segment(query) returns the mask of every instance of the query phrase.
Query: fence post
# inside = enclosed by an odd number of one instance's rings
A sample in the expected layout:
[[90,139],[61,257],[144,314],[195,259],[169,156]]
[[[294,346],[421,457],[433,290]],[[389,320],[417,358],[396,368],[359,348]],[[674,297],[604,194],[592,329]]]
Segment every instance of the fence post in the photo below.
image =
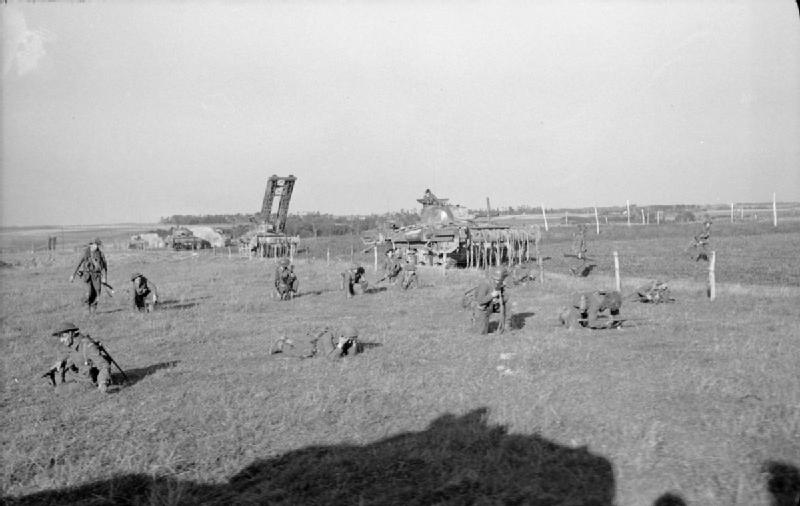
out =
[[626,207],[627,221],[627,225],[630,226],[631,225],[630,216],[630,205],[629,200],[626,200]]
[[621,293],[621,281],[620,276],[619,261],[618,252],[614,250],[613,255],[614,259],[615,277],[615,289]]
[[329,265],[330,263],[330,249],[328,246],[326,256],[326,265]]
[[541,207],[542,213],[544,221],[545,229],[547,231],[549,230],[547,220],[545,208],[543,203],[542,202]]
[[599,219],[597,207],[594,207],[594,211],[596,223],[596,234],[599,235],[600,231]]
[[777,217],[776,198],[776,194],[777,193],[773,192],[773,227],[777,227]]
[[540,284],[544,286],[544,272],[542,260],[540,252],[539,247],[538,241],[535,241],[535,251],[537,262],[539,269],[539,274]]
[[641,208],[640,211],[641,211],[642,219],[642,223],[643,225],[646,224],[645,219],[645,213],[643,208]]
[[374,272],[377,273],[378,271],[378,250],[377,245],[374,245]]
[[716,297],[715,276],[715,251],[712,251],[709,262],[708,283],[708,294],[711,301],[714,301]]

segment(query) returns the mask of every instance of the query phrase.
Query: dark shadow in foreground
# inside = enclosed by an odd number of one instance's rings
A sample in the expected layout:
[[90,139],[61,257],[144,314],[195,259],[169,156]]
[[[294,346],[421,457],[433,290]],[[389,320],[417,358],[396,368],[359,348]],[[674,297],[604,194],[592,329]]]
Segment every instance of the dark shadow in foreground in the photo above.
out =
[[653,506],[686,506],[686,502],[684,500],[680,495],[672,493],[665,493],[656,500],[653,504]]
[[475,504],[567,504],[599,506],[613,505],[615,486],[612,466],[609,461],[582,448],[573,449],[556,444],[537,435],[509,434],[504,426],[487,424],[487,410],[482,408],[460,416],[448,414],[435,419],[425,431],[404,433],[367,445],[312,446],[269,459],[256,461],[235,475],[226,484],[209,485],[139,474],[121,476],[72,488],[42,492],[7,500],[10,505],[84,505],[93,504],[128,505],[151,504],[154,497],[181,497],[175,504],[225,505],[229,504],[380,505]]
[[169,362],[164,362],[141,368],[124,370],[128,380],[126,382],[122,374],[117,371],[112,373],[112,380],[114,384],[119,385],[123,388],[134,385],[147,376],[160,370],[175,367],[180,361],[171,361]]
[[762,472],[766,474],[767,480],[767,488],[772,496],[772,506],[800,506],[800,471],[794,465],[783,462],[770,461],[763,463]]

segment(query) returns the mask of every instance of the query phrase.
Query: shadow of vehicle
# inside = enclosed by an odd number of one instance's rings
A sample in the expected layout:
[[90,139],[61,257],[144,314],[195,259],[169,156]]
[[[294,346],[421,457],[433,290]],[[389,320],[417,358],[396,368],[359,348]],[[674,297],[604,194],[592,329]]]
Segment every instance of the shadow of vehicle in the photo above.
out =
[[797,467],[789,463],[773,461],[766,461],[762,467],[762,472],[767,476],[767,488],[772,496],[772,501],[771,506],[800,506],[800,472]]
[[176,361],[163,362],[142,368],[124,370],[127,377],[127,382],[121,373],[117,371],[112,373],[112,382],[122,388],[131,386],[137,383],[146,377],[160,370],[175,367],[180,362],[176,360]]
[[487,423],[487,409],[481,407],[462,416],[447,414],[435,419],[424,431],[403,433],[366,445],[311,446],[248,465],[224,484],[210,485],[140,474],[124,475],[76,487],[35,493],[23,497],[6,499],[11,505],[148,504],[151,498],[180,495],[180,504],[226,505],[230,504],[381,505],[472,504],[571,504],[607,506],[613,505],[615,486],[612,464],[607,460],[584,449],[561,446],[538,435],[509,434],[506,427]]
[[666,493],[656,499],[652,506],[686,506],[686,503],[683,498],[679,495],[672,493]]

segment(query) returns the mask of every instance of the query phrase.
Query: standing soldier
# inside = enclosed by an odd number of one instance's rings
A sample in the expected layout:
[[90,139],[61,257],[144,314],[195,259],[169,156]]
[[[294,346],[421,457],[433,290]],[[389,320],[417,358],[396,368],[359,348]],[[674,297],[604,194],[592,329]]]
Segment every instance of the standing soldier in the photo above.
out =
[[136,310],[150,312],[154,310],[158,301],[157,288],[155,284],[139,272],[136,272],[131,275],[131,281],[133,284],[134,306]]
[[70,283],[77,276],[83,280],[87,285],[87,291],[83,303],[87,304],[90,312],[96,312],[99,296],[102,290],[102,286],[107,284],[107,264],[104,256],[102,252],[99,248],[102,243],[99,238],[94,238],[85,250],[74,272],[70,277]]
[[473,291],[474,304],[473,309],[473,318],[474,330],[482,335],[488,334],[490,318],[492,313],[499,313],[501,317],[498,328],[498,333],[502,333],[506,328],[511,329],[512,316],[509,305],[509,297],[504,291],[504,281],[507,276],[507,270],[502,266],[489,272],[486,279],[479,284]]
[[111,361],[100,344],[87,335],[80,334],[78,327],[71,322],[64,322],[56,328],[52,335],[58,338],[61,344],[57,352],[57,360],[53,367],[43,375],[50,377],[52,384],[56,386],[55,375],[60,374],[62,385],[65,381],[66,372],[70,371],[82,374],[98,387],[99,391],[105,393],[111,381]]
[[368,285],[365,275],[365,269],[356,263],[353,263],[348,270],[341,273],[342,279],[342,288],[345,292],[347,298],[352,298],[355,294],[354,286],[359,285],[361,288],[362,293],[366,292]]
[[285,257],[280,259],[275,272],[275,277],[274,284],[280,300],[290,300],[297,294],[299,286],[299,282],[293,270],[293,266],[288,258]]
[[586,224],[577,224],[577,231],[573,233],[572,253],[578,260],[586,260],[588,250],[586,242],[586,234],[587,228]]
[[570,329],[578,326],[595,329],[618,328],[623,321],[618,317],[622,304],[622,297],[619,291],[597,291],[577,294],[573,297],[572,307],[563,309],[559,317],[560,323]]

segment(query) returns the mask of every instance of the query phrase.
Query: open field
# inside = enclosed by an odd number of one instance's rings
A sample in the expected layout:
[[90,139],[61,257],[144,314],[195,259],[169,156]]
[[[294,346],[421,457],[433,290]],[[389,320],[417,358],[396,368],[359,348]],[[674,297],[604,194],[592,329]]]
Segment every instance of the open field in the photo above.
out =
[[[800,488],[800,332],[800,274],[793,256],[800,245],[800,226],[788,222],[775,230],[762,224],[739,230],[715,223],[712,243],[718,254],[718,300],[705,298],[705,266],[681,254],[697,226],[612,227],[589,237],[589,254],[603,260],[587,280],[565,276],[572,228],[552,228],[541,247],[547,257],[545,281],[510,287],[518,329],[483,339],[468,332],[468,314],[460,308],[461,294],[480,279],[481,272],[420,269],[421,289],[409,292],[381,289],[348,301],[338,289],[338,274],[349,259],[349,244],[337,243],[328,266],[319,240],[295,260],[302,296],[285,303],[269,297],[274,262],[224,254],[106,249],[115,297],[103,293],[98,314],[90,317],[79,303],[82,286],[66,282],[78,256],[72,251],[4,254],[0,280],[2,361],[2,493],[9,504],[537,504],[649,505],[668,492],[690,505],[768,505]],[[556,326],[555,316],[574,291],[613,287],[612,251],[620,252],[624,292],[656,276],[670,281],[676,303],[654,306],[626,302],[622,315],[643,319],[620,331],[568,331]],[[77,382],[53,388],[39,375],[52,365],[52,326],[68,319],[105,344],[133,380],[105,397]],[[266,353],[276,337],[298,335],[318,325],[352,323],[371,346],[360,356],[339,361],[278,359]],[[164,307],[149,316],[131,312],[128,275],[140,270],[158,285]],[[357,256],[371,267],[371,254]]]

